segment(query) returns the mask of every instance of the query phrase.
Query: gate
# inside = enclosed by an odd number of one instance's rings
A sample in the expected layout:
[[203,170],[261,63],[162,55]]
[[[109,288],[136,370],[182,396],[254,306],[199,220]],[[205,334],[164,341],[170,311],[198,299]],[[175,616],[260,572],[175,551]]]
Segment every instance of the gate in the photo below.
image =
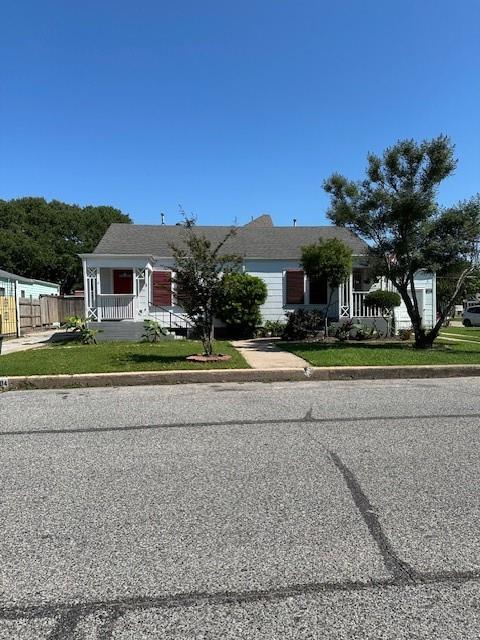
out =
[[16,317],[15,298],[11,296],[0,296],[0,335],[16,335]]

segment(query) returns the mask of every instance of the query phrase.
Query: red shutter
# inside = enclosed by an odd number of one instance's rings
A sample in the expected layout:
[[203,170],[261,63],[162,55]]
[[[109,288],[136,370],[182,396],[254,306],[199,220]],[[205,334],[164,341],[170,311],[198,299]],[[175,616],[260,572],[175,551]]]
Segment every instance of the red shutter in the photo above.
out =
[[309,304],[327,304],[327,282],[325,278],[314,278],[309,281]]
[[154,305],[161,306],[172,306],[171,277],[171,271],[153,271],[152,275],[153,297],[152,301]]
[[304,270],[286,270],[286,304],[304,304]]

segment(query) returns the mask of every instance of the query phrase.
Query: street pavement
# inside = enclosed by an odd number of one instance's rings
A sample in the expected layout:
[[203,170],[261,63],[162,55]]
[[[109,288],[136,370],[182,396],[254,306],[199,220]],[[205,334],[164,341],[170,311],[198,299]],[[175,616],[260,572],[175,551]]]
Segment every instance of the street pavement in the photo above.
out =
[[217,384],[122,388],[9,392],[0,394],[0,640],[24,640],[281,639],[420,639],[459,640],[480,638],[480,468],[478,462],[480,438],[480,398],[478,377],[434,380]]

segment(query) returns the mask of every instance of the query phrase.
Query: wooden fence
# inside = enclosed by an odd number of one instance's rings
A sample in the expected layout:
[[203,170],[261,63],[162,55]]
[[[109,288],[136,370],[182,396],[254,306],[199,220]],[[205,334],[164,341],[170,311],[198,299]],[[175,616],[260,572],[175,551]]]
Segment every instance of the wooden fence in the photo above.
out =
[[42,325],[51,325],[54,323],[61,323],[65,322],[66,318],[72,316],[77,316],[83,318],[85,314],[84,307],[84,297],[76,297],[66,298],[58,296],[43,296],[39,299],[41,319]]
[[[37,329],[47,328],[57,323],[62,324],[70,316],[84,317],[84,297],[65,298],[60,296],[41,296],[40,299],[19,298],[19,312],[20,332],[23,333]],[[15,335],[17,329],[16,325],[17,321],[14,297],[0,297],[0,334],[7,335]]]

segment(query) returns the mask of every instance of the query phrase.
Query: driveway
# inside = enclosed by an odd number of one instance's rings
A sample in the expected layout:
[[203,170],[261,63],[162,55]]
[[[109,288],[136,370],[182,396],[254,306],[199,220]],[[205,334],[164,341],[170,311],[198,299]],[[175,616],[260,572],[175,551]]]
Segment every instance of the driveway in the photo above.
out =
[[0,395],[0,481],[0,639],[218,639],[349,639],[408,638],[461,640],[477,638],[480,625],[480,469],[478,463],[480,412],[477,378],[453,380],[194,385],[62,391],[10,392]]
[[70,338],[71,334],[66,334],[64,330],[48,330],[44,331],[40,331],[25,335],[19,338],[4,339],[1,351],[1,355],[34,349],[47,346],[57,339]]

